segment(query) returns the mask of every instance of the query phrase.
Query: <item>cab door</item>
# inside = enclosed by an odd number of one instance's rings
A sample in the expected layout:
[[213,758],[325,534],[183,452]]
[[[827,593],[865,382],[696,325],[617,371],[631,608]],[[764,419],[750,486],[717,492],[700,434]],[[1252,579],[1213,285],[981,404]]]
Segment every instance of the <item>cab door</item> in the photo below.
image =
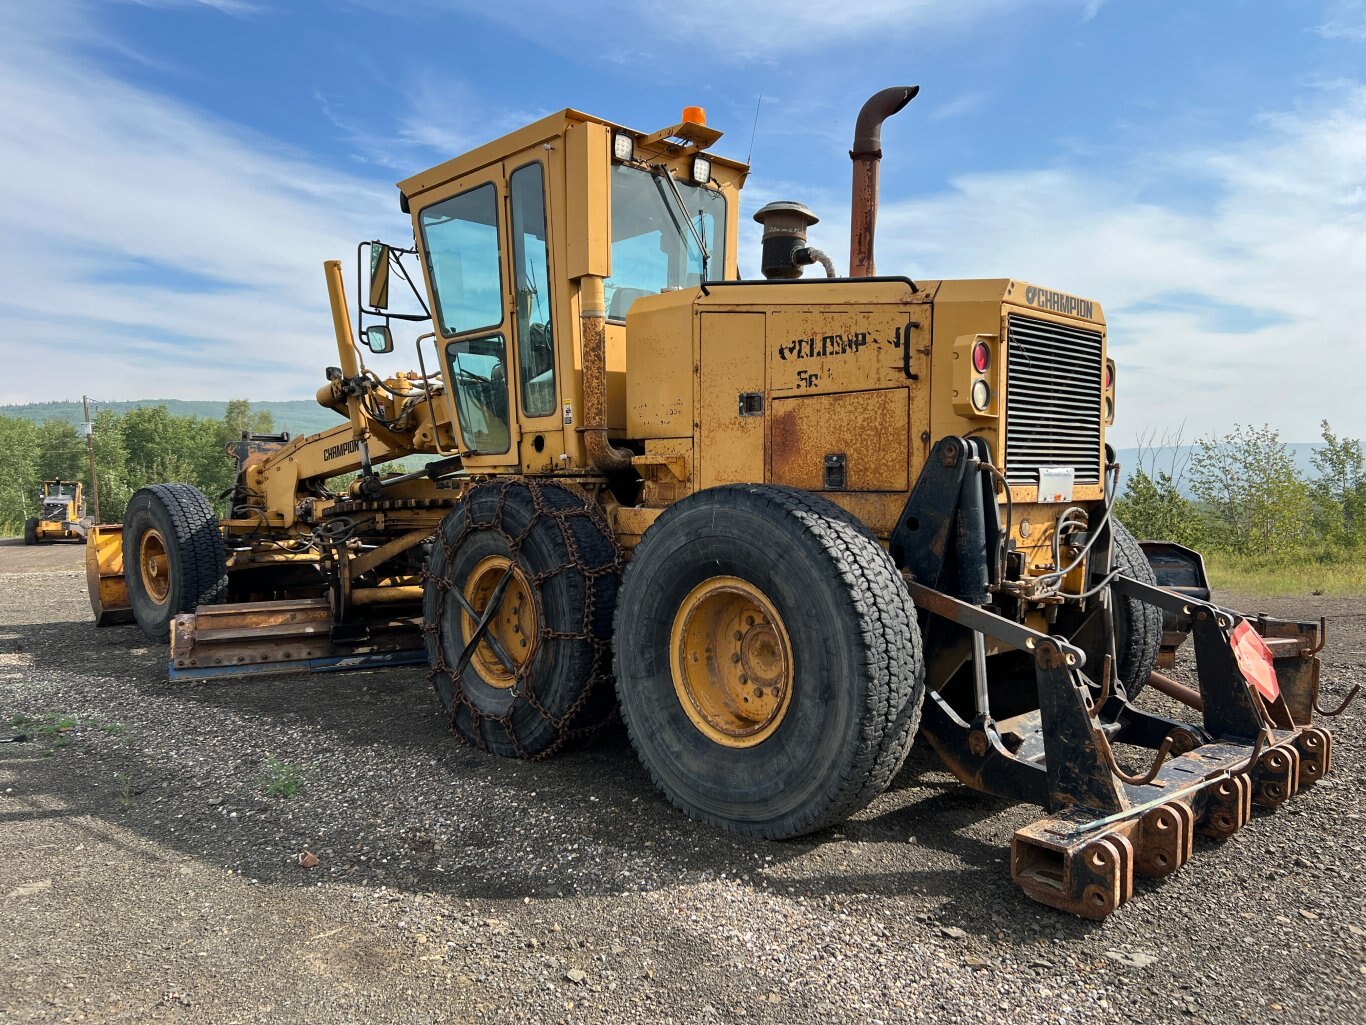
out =
[[469,468],[495,469],[517,465],[515,449],[516,421],[511,400],[512,370],[506,256],[507,221],[507,184],[502,164],[494,164],[452,183],[414,215],[433,307],[433,320],[441,349],[448,394],[459,433],[464,465]]
[[540,145],[504,162],[508,168],[509,246],[513,334],[515,341],[515,401],[520,429],[520,465],[525,473],[550,472],[556,468],[560,455],[565,451],[560,413],[560,392],[556,372],[556,324],[564,322],[559,306],[564,298],[552,284],[560,280],[553,272],[557,261],[550,232],[550,171],[546,163],[550,150]]

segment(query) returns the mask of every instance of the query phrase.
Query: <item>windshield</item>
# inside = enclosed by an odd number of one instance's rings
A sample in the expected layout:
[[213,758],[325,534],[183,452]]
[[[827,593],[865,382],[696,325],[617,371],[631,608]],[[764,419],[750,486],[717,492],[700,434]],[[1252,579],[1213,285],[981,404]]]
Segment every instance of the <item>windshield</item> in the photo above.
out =
[[692,225],[691,231],[666,179],[660,174],[630,165],[615,165],[612,172],[612,274],[605,283],[609,320],[623,321],[632,302],[643,296],[700,284],[703,279],[702,255],[693,236],[693,230],[704,239],[709,256],[707,274],[710,279],[722,275],[722,247],[717,240],[725,237],[725,201],[720,192],[674,179]]

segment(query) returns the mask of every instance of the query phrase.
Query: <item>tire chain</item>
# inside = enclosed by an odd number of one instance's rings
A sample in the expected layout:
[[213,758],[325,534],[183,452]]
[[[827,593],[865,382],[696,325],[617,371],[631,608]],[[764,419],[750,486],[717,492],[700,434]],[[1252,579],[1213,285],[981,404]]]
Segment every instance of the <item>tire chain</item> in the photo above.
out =
[[[568,487],[525,480],[508,480],[483,486],[500,490],[494,517],[488,522],[475,522],[470,492],[459,507],[465,519],[455,539],[450,539],[444,523],[435,536],[449,566],[464,540],[475,531],[492,530],[502,538],[515,556],[536,525],[544,518],[555,520],[568,552],[570,561],[547,572],[528,576],[537,604],[544,581],[573,569],[585,579],[585,599],[580,632],[555,631],[543,623],[537,642],[586,642],[592,650],[591,679],[571,708],[557,718],[538,698],[529,678],[534,659],[529,655],[517,670],[512,688],[513,703],[500,717],[479,711],[466,698],[450,666],[445,663],[438,637],[428,649],[434,653],[427,680],[434,685],[442,674],[452,681],[452,700],[448,727],[456,733],[456,719],[462,706],[468,709],[472,719],[472,731],[481,750],[488,750],[481,727],[485,720],[500,723],[520,758],[533,761],[548,758],[573,742],[590,739],[611,722],[615,709],[599,722],[575,729],[572,725],[598,686],[613,687],[610,638],[595,636],[593,625],[595,606],[594,582],[601,576],[621,573],[625,562],[624,552],[597,506],[582,498],[574,508],[552,508],[545,499],[547,489],[572,493]],[[526,754],[510,722],[522,698],[542,717],[556,727],[557,738],[548,748],[534,755]],[[579,544],[568,521],[586,517],[612,546],[612,562],[591,568],[579,551]],[[533,513],[525,528],[515,536],[503,528],[504,510],[508,495],[514,487],[525,487],[532,497]],[[450,579],[433,575],[428,565],[423,572],[424,582],[435,586],[438,596],[436,614],[422,624],[424,635],[439,635],[449,593],[455,585]]]

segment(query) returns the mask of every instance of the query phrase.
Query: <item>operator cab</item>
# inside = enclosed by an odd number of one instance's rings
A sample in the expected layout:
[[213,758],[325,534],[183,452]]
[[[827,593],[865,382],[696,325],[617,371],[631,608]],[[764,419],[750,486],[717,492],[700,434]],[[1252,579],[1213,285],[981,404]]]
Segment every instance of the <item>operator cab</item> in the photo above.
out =
[[[681,122],[650,134],[638,133],[569,109],[400,183],[404,209],[413,216],[416,256],[430,296],[434,346],[458,432],[462,460],[467,469],[485,472],[548,472],[586,468],[581,316],[596,314],[604,318],[607,389],[604,429],[620,438],[625,432],[625,319],[636,300],[736,275],[738,192],[748,167],[701,152],[720,138],[699,108],[686,108]],[[583,279],[594,279],[602,291],[601,312],[584,301]]]

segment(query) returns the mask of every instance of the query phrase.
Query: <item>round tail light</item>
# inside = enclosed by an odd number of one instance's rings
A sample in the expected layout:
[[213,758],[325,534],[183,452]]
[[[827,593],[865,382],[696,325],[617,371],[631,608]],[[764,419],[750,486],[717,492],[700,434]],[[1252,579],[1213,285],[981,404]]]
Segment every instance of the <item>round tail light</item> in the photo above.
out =
[[978,379],[974,384],[971,390],[971,399],[974,407],[979,411],[985,411],[990,404],[991,394],[991,390],[986,381]]
[[986,371],[990,365],[991,356],[990,348],[985,341],[978,341],[974,346],[972,353],[972,359],[974,370],[979,373]]

